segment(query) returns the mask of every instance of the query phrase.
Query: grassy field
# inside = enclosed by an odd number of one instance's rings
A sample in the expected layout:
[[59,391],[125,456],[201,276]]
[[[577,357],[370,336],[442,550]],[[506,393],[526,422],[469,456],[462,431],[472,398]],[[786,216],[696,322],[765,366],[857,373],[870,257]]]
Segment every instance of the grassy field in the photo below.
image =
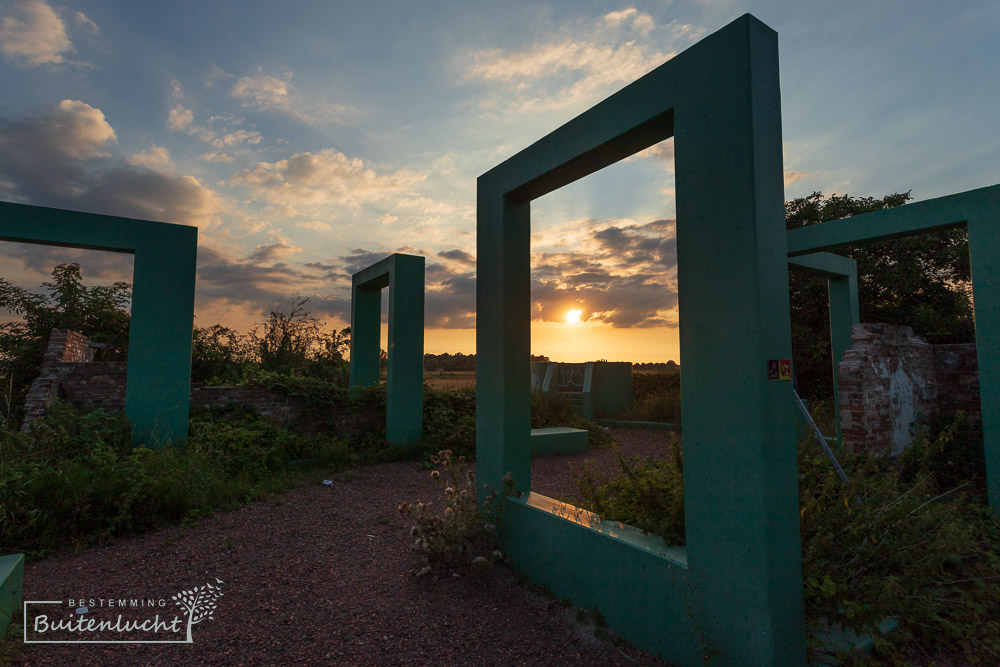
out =
[[429,387],[435,390],[443,390],[456,391],[461,390],[474,389],[476,385],[475,371],[424,371],[424,381]]

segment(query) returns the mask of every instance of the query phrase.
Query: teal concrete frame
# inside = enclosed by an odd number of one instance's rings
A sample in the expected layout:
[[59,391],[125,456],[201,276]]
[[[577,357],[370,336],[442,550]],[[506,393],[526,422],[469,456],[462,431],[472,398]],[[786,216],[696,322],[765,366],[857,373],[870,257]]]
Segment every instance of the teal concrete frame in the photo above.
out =
[[[610,626],[640,646],[680,664],[700,665],[708,652],[727,664],[802,664],[805,660],[804,623],[792,382],[768,380],[768,360],[791,358],[777,42],[777,33],[747,14],[703,40],[481,176],[478,181],[477,374],[477,468],[480,481],[497,488],[508,471],[525,495],[506,506],[503,527],[506,550],[518,570],[576,604],[600,609]],[[683,423],[684,427],[686,548],[668,548],[660,541],[591,517],[583,511],[530,492],[530,201],[670,137],[674,136]]]
[[16,611],[21,607],[23,583],[24,555],[19,553],[0,556],[0,638],[4,637]]
[[125,411],[134,426],[134,442],[158,447],[168,441],[185,439],[187,435],[190,391],[192,336],[198,231],[196,227],[4,202],[0,202],[0,240],[134,254],[133,278]]
[[381,289],[389,287],[389,300],[386,399],[386,437],[388,442],[401,445],[417,443],[422,437],[424,312],[424,257],[396,253],[354,274],[352,280],[350,388],[378,385],[379,381],[381,309]]
[[839,389],[839,364],[844,354],[852,345],[852,334],[853,324],[860,323],[856,261],[851,258],[824,252],[819,252],[789,258],[788,265],[827,279],[828,288],[833,394],[838,451],[842,451],[842,436],[840,418]]
[[989,502],[995,512],[1000,513],[1000,184],[960,193],[787,231],[788,253],[790,257],[841,247],[846,245],[902,237],[944,229],[965,227],[968,231],[972,281],[986,470]]

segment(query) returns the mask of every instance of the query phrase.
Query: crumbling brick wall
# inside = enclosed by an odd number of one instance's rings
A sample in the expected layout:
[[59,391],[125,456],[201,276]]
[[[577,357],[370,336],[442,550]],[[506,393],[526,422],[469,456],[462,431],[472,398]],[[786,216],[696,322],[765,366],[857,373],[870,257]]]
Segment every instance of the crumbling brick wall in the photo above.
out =
[[[124,410],[127,369],[127,362],[93,362],[95,349],[86,336],[74,331],[54,330],[43,358],[43,365],[25,400],[23,431],[30,430],[30,423],[44,414],[46,407],[58,398],[84,410]],[[370,409],[357,412],[334,411],[324,415],[308,414],[300,402],[265,387],[229,386],[205,386],[201,383],[191,383],[190,408],[209,408],[237,404],[251,406],[256,413],[306,431],[334,431],[348,435],[384,428],[385,410]]]
[[[91,345],[89,338],[78,332],[70,330],[53,330],[43,357],[43,362],[38,375],[29,389],[25,400],[23,430],[29,430],[31,421],[41,416],[47,407],[58,397],[63,397],[73,403],[89,409],[104,407],[111,409],[123,409],[125,396],[125,362],[111,362],[93,363],[96,348]],[[91,376],[96,377],[93,394],[85,389]]]
[[931,345],[913,333],[909,327],[885,324],[855,324],[852,337],[853,344],[839,364],[839,393],[841,426],[845,447],[850,451],[864,450],[897,455],[909,444],[916,429],[934,415],[949,415],[961,410],[965,411],[973,425],[978,425],[980,413],[977,364],[974,344],[954,345]]

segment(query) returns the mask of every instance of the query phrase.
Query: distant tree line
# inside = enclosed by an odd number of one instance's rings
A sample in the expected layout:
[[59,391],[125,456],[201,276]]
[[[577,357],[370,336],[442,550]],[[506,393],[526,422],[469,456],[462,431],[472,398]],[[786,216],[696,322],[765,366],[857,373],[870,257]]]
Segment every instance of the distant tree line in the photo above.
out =
[[664,363],[660,362],[634,363],[631,365],[633,370],[660,372],[670,372],[679,370],[680,366],[672,360]]

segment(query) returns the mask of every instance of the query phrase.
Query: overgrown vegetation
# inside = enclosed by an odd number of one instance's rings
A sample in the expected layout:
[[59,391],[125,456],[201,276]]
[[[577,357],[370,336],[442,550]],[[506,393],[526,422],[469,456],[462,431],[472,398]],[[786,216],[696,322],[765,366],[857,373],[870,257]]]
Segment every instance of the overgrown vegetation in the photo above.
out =
[[583,470],[571,468],[581,499],[581,506],[608,518],[618,519],[652,534],[662,536],[669,545],[684,544],[685,534],[683,484],[683,466],[679,435],[671,433],[672,444],[668,457],[664,459],[625,459],[616,448],[614,453],[621,473],[611,480],[602,480],[589,461],[584,461]]
[[40,369],[52,329],[72,329],[90,337],[93,342],[113,346],[117,357],[122,359],[127,355],[131,285],[121,281],[109,286],[84,286],[79,264],[60,264],[53,269],[51,282],[42,283],[43,293],[32,293],[0,277],[0,308],[22,318],[0,324],[0,376],[5,380],[0,388],[8,419],[19,423],[25,395]]
[[263,321],[244,333],[217,324],[206,328],[195,328],[193,332],[192,359],[192,380],[213,384],[252,384],[262,376],[275,375],[294,376],[321,379],[346,389],[348,381],[348,366],[345,356],[350,346],[350,328],[326,330],[321,323],[306,310],[308,299],[295,296],[289,303],[276,305]]
[[589,432],[589,446],[593,448],[607,447],[613,444],[613,439],[604,428],[586,419],[576,412],[573,407],[566,398],[557,392],[549,393],[536,392],[531,394],[531,428],[565,427],[583,429]]
[[[874,635],[877,649],[876,661],[897,665],[947,656],[974,663],[997,664],[1000,659],[1000,620],[994,612],[1000,605],[1000,524],[986,503],[982,442],[960,417],[932,434],[920,436],[899,461],[863,454],[843,457],[841,461],[852,483],[846,488],[835,474],[828,459],[804,441],[800,448],[800,503],[804,587],[808,625],[815,628],[831,624]],[[621,461],[622,474],[612,481],[600,480],[589,468],[576,475],[584,507],[664,537],[668,544],[683,544],[684,534],[682,457],[677,439],[671,455],[666,461]],[[878,623],[891,616],[900,617],[900,628],[884,637],[877,636]],[[811,650],[820,650],[814,639]]]
[[424,392],[423,417],[423,440],[428,454],[434,453],[434,448],[450,450],[457,456],[463,456],[470,459],[475,458],[476,424],[476,395],[474,390],[458,391],[435,391],[425,387]]
[[187,444],[171,444],[157,450],[132,447],[131,428],[123,414],[100,411],[83,414],[64,404],[56,404],[27,434],[5,429],[0,447],[0,541],[4,552],[17,551],[36,557],[55,551],[79,548],[112,537],[144,531],[164,523],[193,519],[211,510],[263,498],[294,485],[302,477],[302,467],[292,463],[307,458],[309,466],[340,467],[356,459],[343,439],[295,433],[245,410],[218,411],[192,419]]
[[428,473],[440,486],[443,507],[439,510],[433,502],[402,503],[397,509],[414,520],[409,536],[415,540],[411,548],[422,556],[425,565],[417,572],[418,576],[434,575],[438,576],[485,569],[504,558],[500,550],[499,529],[505,505],[510,496],[520,496],[509,473],[503,480],[504,487],[500,493],[491,488],[481,507],[477,502],[476,476],[474,469],[463,456],[455,457],[450,450],[443,450],[432,457],[431,462],[439,468]]
[[[859,310],[862,322],[877,322],[911,326],[916,334],[924,337],[931,343],[961,343],[974,341],[974,330],[967,231],[963,229],[952,229],[840,249],[838,253],[857,261]],[[828,329],[828,304],[826,280],[793,269],[789,274],[793,353],[800,394],[807,399],[825,398],[831,394],[832,377]],[[824,197],[819,191],[786,203],[786,228],[791,229],[903,205],[912,198],[910,193],[894,193],[881,198],[841,196]]]
[[681,424],[680,373],[678,368],[666,371],[656,372],[632,372],[634,405],[631,411],[621,416],[622,419]]

